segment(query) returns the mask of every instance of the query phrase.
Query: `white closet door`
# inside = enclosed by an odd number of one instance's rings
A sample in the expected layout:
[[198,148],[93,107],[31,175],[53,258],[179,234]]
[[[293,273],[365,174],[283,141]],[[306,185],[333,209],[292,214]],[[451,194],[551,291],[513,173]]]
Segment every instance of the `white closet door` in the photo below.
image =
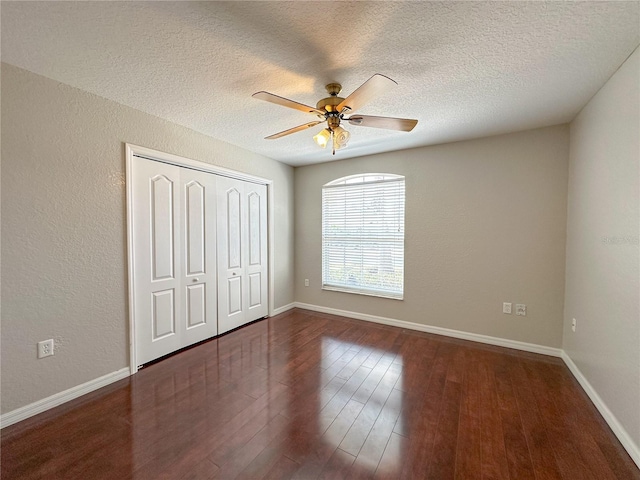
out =
[[132,168],[133,198],[134,280],[137,364],[142,364],[176,350],[182,347],[179,316],[182,311],[181,279],[182,275],[180,256],[181,245],[180,224],[181,199],[180,190],[180,168],[162,163],[136,158]]
[[268,273],[267,264],[267,187],[263,185],[245,183],[245,196],[247,208],[247,224],[248,232],[247,239],[246,272],[247,282],[246,309],[249,322],[268,315],[267,284],[267,277]]
[[132,170],[133,194],[134,280],[136,335],[136,361],[140,365],[217,334],[217,301],[215,207],[215,175],[135,157]]
[[249,183],[224,177],[217,177],[218,227],[218,332],[223,333],[268,314],[267,300],[266,225],[267,216],[266,201],[266,186]]
[[216,183],[214,175],[181,167],[182,205],[182,226],[184,248],[182,248],[184,311],[181,317],[184,327],[183,346],[187,346],[217,335],[217,285],[216,262]]

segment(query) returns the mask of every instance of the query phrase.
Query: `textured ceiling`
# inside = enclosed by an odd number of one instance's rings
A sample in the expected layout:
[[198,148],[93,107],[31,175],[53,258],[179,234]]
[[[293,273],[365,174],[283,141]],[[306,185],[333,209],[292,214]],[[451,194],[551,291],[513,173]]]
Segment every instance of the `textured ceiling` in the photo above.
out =
[[[640,2],[130,2],[5,2],[1,4],[3,61],[163,118],[291,165],[300,165],[431,144],[441,143],[567,122],[571,120],[640,42]],[[411,134],[347,125],[352,134],[349,146],[335,155],[316,146],[311,137],[321,126],[276,140],[263,140],[265,136],[314,120],[313,116],[250,98],[252,93],[262,89],[312,106],[325,95],[325,83],[342,82],[344,97],[377,72],[395,79],[399,86],[356,113],[414,118],[420,121]]]

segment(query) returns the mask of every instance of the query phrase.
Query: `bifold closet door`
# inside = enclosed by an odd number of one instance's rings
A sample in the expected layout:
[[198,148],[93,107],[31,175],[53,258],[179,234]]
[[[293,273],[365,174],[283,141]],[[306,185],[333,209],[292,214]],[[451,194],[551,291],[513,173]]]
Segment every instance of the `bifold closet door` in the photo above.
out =
[[215,175],[135,157],[132,166],[132,210],[135,320],[136,362],[140,365],[217,334],[217,297],[215,210]]
[[218,267],[218,333],[222,333],[268,315],[267,264],[267,190],[266,186],[219,176],[216,180],[217,191]]

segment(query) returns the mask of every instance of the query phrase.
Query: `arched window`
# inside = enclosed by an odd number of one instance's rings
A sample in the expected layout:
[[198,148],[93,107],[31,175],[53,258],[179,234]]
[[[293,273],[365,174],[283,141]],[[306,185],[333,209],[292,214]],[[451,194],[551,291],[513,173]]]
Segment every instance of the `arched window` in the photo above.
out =
[[323,289],[402,299],[404,282],[404,228],[405,178],[399,175],[389,174],[367,173],[340,178],[324,185],[322,191],[322,263]]

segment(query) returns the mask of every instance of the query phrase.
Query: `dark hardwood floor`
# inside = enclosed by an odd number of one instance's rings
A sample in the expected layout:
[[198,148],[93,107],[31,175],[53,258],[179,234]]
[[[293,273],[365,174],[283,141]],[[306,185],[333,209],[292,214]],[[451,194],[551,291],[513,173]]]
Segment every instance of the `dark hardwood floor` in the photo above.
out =
[[133,376],[2,431],[1,479],[298,479],[598,479],[640,479],[640,473],[561,360],[553,358],[300,310],[294,310],[253,324],[153,364]]

